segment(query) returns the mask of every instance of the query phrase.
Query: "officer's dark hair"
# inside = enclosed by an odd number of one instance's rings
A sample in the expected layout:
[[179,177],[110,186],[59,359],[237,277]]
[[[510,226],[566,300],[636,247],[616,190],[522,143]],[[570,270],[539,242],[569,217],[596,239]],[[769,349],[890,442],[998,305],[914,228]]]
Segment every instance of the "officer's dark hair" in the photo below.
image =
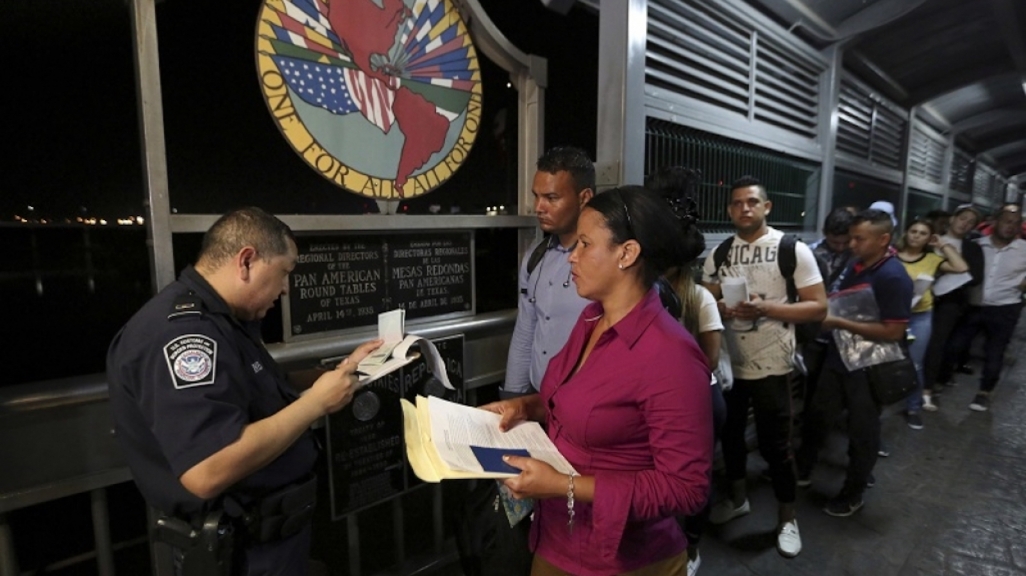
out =
[[259,257],[266,258],[287,254],[290,248],[289,241],[295,243],[295,236],[289,227],[276,217],[259,208],[253,207],[246,207],[229,212],[219,218],[204,235],[198,260],[212,267],[216,267],[232,259],[244,246],[254,246]]
[[563,171],[568,172],[573,180],[575,193],[579,193],[586,189],[594,190],[596,178],[594,164],[586,152],[582,149],[570,146],[559,146],[548,149],[537,161],[536,167],[538,171],[554,174]]
[[760,180],[753,176],[749,175],[745,175],[735,180],[731,185],[730,189],[731,193],[735,190],[741,188],[745,188],[753,186],[757,188],[760,198],[764,201],[769,201],[768,194],[766,187],[762,184]]
[[623,186],[602,193],[594,197],[583,209],[593,209],[603,217],[605,227],[610,231],[614,244],[622,244],[632,239],[637,241],[641,249],[638,260],[643,284],[646,288],[651,288],[656,279],[668,269],[695,256],[688,253],[680,226],[662,198],[654,192],[640,186]]
[[852,227],[864,223],[869,223],[884,233],[890,234],[893,239],[894,226],[892,216],[888,213],[884,211],[875,209],[867,209],[856,214],[852,221]]
[[852,224],[854,216],[847,207],[839,207],[833,209],[828,215],[824,222],[823,229],[823,234],[832,236],[843,235],[847,235]]

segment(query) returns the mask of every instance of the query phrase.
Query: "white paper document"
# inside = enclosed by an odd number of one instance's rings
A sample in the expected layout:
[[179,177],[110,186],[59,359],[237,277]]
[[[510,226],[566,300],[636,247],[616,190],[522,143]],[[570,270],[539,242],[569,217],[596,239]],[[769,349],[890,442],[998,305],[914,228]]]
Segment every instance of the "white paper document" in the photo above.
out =
[[371,367],[383,364],[391,357],[394,349],[404,340],[405,328],[405,310],[401,308],[378,314],[378,338],[383,341],[380,347],[370,354],[360,363],[360,367]]
[[934,283],[934,278],[932,275],[924,274],[920,274],[913,282],[913,296],[911,306],[914,308]]
[[418,397],[416,407],[403,399],[404,425],[408,458],[416,473],[422,480],[436,482],[444,478],[504,478],[517,476],[520,471],[503,462],[502,455],[528,456],[546,462],[562,474],[577,473],[558,451],[537,422],[523,422],[506,432],[499,430],[500,415],[491,412],[450,402],[436,397]]
[[721,280],[721,289],[722,295],[725,305],[729,308],[734,308],[743,302],[750,301],[746,279],[742,277],[726,277]]
[[[359,363],[357,370],[361,386],[374,381],[414,361],[424,355],[430,371],[447,389],[454,389],[448,378],[444,362],[433,343],[429,340],[414,334],[405,335],[405,309],[398,309],[378,314],[379,338],[384,341],[381,346]],[[418,346],[419,351],[410,349]]]
[[940,276],[933,285],[933,293],[937,296],[942,296],[951,292],[963,286],[972,280],[972,275],[967,272],[962,273],[946,274]]

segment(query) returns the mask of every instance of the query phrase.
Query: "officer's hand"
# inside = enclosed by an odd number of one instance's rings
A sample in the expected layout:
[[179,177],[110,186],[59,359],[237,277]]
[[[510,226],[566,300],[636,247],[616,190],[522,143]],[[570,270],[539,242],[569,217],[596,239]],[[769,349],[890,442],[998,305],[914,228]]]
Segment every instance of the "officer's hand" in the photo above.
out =
[[345,366],[341,365],[337,368],[324,373],[317,379],[305,396],[311,396],[317,403],[323,415],[334,413],[349,403],[359,387],[358,375],[351,371],[347,371]]
[[375,339],[361,344],[354,352],[344,359],[338,364],[337,368],[351,374],[355,372],[359,363],[364,360],[367,356],[383,344],[383,339]]
[[343,359],[335,369],[324,373],[315,382],[307,394],[312,394],[323,414],[329,414],[339,410],[351,401],[354,394],[359,388],[359,382],[356,370],[358,363],[371,352],[380,346],[382,342],[380,338],[363,344],[347,358]]

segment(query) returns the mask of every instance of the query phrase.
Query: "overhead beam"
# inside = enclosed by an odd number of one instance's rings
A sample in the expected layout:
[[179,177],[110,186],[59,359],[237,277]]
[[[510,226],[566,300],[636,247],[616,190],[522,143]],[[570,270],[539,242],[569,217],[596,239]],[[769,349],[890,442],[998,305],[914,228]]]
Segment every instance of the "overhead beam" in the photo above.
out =
[[997,161],[1001,163],[1010,156],[1021,153],[1026,152],[1026,140],[1022,139],[1017,139],[1000,145],[994,146],[980,150],[981,154],[989,155]]
[[1005,127],[1026,124],[1026,110],[1019,108],[1007,108],[1007,107],[987,111],[961,120],[953,124],[951,130],[957,134],[965,132],[970,132],[985,129],[992,126],[1000,126]]
[[836,27],[839,40],[846,39],[885,25],[907,14],[922,5],[926,0],[879,0],[869,4],[840,23]]
[[872,61],[864,54],[856,49],[845,51],[845,59],[851,62],[854,66],[862,71],[870,78],[875,78],[880,82],[870,82],[876,86],[880,86],[880,89],[889,97],[899,103],[906,103],[909,99],[909,94],[906,88]]
[[971,63],[964,68],[947,70],[934,81],[917,87],[909,93],[909,103],[921,104],[938,97],[990,78],[1008,74],[1009,70],[1007,66],[998,62],[989,62],[985,63]]
[[1019,14],[1013,3],[1013,0],[989,0],[989,4],[994,12],[998,29],[1018,71],[1026,77],[1026,40],[1023,39]]
[[972,139],[976,149],[979,151],[984,151],[1001,147],[1014,142],[1026,142],[1026,134],[1021,128],[1014,126],[1008,126],[991,132]]

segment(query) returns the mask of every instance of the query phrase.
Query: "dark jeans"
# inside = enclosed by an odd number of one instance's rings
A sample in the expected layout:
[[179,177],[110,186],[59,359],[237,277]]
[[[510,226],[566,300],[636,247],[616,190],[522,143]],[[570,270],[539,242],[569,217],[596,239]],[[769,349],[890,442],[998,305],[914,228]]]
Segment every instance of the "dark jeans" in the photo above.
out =
[[[1003,364],[1004,354],[1013,334],[1023,306],[1021,303],[1002,306],[970,306],[963,322],[951,335],[948,348],[948,357],[953,358],[969,349],[973,341],[982,329],[985,334],[985,360],[980,383],[980,391],[991,392],[998,382]],[[954,366],[944,362],[937,376],[939,381],[949,381]]]
[[743,480],[746,476],[747,446],[745,438],[749,404],[754,412],[759,452],[769,465],[775,496],[779,503],[788,504],[795,502],[796,486],[796,473],[791,442],[793,418],[793,407],[788,375],[766,377],[760,380],[749,380],[735,379],[732,389],[724,394],[727,407],[727,418],[724,426],[722,439],[727,478],[731,481]]
[[[710,516],[712,504],[711,494],[703,508],[698,514],[682,518],[682,526],[689,546],[698,547],[702,534]],[[718,382],[711,389],[714,431],[714,445],[719,439],[721,430],[726,419],[727,410],[721,386]]]
[[822,370],[811,404],[806,406],[802,429],[802,442],[798,452],[799,467],[803,475],[811,471],[830,429],[830,424],[839,418],[843,410],[847,409],[847,427],[849,438],[849,461],[843,493],[853,496],[860,496],[865,489],[869,475],[875,465],[880,441],[880,408],[873,399],[865,372],[861,370],[849,372],[828,366]]
[[[935,390],[937,382],[945,382],[950,381],[952,360],[953,356],[948,353],[948,343],[952,335],[966,311],[967,305],[957,301],[946,300],[942,298],[937,300],[933,310],[932,331],[924,360],[924,372],[923,385],[925,390]],[[942,368],[947,372],[946,379],[939,380]]]

